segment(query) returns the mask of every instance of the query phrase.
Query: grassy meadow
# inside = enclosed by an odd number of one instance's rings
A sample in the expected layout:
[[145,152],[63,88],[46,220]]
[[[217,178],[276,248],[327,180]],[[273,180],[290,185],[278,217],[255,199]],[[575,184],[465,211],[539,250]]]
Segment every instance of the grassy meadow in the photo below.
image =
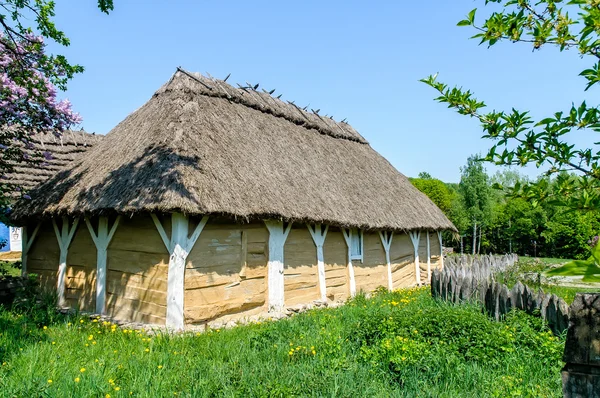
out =
[[117,397],[133,396],[154,397],[180,396],[185,397],[273,397],[306,396],[351,397],[361,396],[396,397],[505,397],[510,396],[561,397],[560,369],[564,340],[553,336],[538,319],[519,312],[512,312],[503,323],[491,321],[476,306],[464,305],[458,306],[433,300],[425,287],[391,292],[382,291],[369,298],[360,295],[340,308],[312,310],[284,320],[259,323],[223,330],[178,335],[123,329],[111,323],[76,315],[61,315],[52,310],[52,299],[48,297],[40,303],[7,310],[0,308],[0,397],[62,397],[66,396]]
[[19,268],[15,267],[13,262],[5,261],[0,261],[0,276],[4,275],[15,276],[19,276],[21,275],[21,271]]

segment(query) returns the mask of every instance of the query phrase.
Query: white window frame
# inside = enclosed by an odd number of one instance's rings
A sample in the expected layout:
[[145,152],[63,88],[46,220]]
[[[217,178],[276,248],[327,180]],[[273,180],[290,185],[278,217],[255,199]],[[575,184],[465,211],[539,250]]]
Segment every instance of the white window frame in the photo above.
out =
[[[364,253],[364,235],[363,230],[355,229],[351,229],[351,254],[351,260],[359,260],[363,263]],[[358,247],[360,248],[360,253],[356,254],[352,252],[352,251],[355,247],[354,242],[355,239],[359,239],[359,243]]]

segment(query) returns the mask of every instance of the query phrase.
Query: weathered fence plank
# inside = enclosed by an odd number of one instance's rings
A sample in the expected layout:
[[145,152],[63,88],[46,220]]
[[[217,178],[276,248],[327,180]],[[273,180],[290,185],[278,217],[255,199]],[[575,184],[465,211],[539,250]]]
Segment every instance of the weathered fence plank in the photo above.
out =
[[515,255],[496,256],[488,255],[482,256],[459,256],[446,258],[444,270],[434,270],[431,279],[431,293],[433,297],[456,303],[467,302],[479,302],[487,313],[496,320],[500,320],[514,308],[525,311],[530,314],[540,316],[545,319],[549,327],[555,334],[560,334],[568,328],[568,305],[560,298],[555,295],[546,294],[541,290],[537,292],[518,281],[511,290],[507,286],[494,281],[494,275],[513,265],[519,258]]
[[[563,392],[564,397],[569,398],[583,397],[600,398],[600,294],[580,294],[576,295],[573,303],[570,308],[569,320],[570,324],[568,329],[563,360],[566,364],[562,370]],[[558,312],[563,312],[564,308],[559,306]]]

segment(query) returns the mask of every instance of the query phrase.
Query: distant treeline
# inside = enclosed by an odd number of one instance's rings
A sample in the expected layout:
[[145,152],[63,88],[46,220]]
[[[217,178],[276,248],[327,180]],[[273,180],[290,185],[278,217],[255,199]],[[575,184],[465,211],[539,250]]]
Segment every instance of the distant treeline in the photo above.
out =
[[[600,231],[600,212],[580,211],[559,206],[548,200],[539,202],[518,197],[509,196],[502,187],[512,187],[528,179],[514,170],[505,170],[490,177],[476,157],[469,157],[466,166],[462,167],[460,183],[445,183],[426,173],[420,173],[418,178],[410,178],[413,185],[426,194],[443,211],[459,230],[459,234],[446,234],[444,244],[458,252],[471,253],[513,253],[530,256],[583,259],[589,257],[589,240]],[[548,178],[548,190],[553,191],[553,180]]]

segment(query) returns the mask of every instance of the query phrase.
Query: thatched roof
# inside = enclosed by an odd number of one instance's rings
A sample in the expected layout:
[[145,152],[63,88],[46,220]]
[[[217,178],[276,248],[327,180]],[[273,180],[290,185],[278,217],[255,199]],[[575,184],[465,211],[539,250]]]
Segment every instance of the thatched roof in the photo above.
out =
[[88,133],[84,131],[66,131],[58,136],[52,132],[40,133],[31,136],[29,140],[31,147],[23,150],[32,156],[36,154],[47,152],[52,156],[48,159],[38,162],[24,162],[12,164],[13,171],[7,174],[5,178],[8,183],[17,185],[25,191],[29,191],[34,187],[54,175],[58,172],[70,166],[72,162],[98,142],[103,136]]
[[60,214],[83,214],[181,211],[188,214],[220,214],[245,220],[272,217],[293,221],[327,222],[333,225],[358,227],[367,229],[428,230],[455,229],[452,224],[435,205],[388,162],[370,147],[366,140],[348,124],[337,122],[250,88],[235,88],[225,82],[178,70],[172,78],[145,104],[118,125],[73,167],[58,174],[30,193],[32,200],[20,202],[13,214],[18,221],[31,217],[47,217]]

